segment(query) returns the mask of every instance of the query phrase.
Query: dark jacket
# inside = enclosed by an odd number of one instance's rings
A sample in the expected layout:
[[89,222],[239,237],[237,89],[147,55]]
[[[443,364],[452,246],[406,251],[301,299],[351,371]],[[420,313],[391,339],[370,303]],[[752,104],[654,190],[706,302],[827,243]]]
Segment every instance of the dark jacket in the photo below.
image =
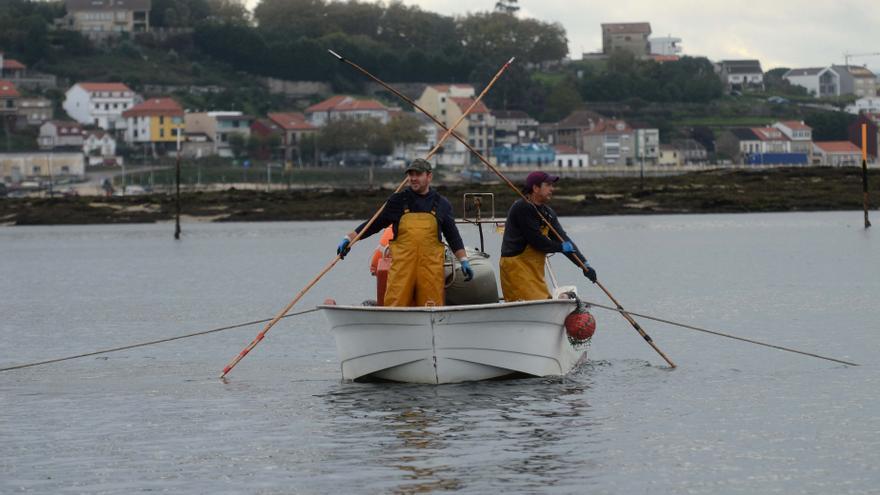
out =
[[[414,193],[409,187],[403,191],[394,194],[389,197],[382,213],[361,238],[366,238],[382,230],[389,225],[393,226],[395,237],[397,237],[399,222],[407,207],[411,213],[430,212],[434,210],[438,225],[438,240],[442,240],[441,233],[446,240],[453,252],[465,247],[456,225],[452,207],[448,200],[431,188],[425,196]],[[365,226],[367,222],[364,222],[354,230],[359,233]]]

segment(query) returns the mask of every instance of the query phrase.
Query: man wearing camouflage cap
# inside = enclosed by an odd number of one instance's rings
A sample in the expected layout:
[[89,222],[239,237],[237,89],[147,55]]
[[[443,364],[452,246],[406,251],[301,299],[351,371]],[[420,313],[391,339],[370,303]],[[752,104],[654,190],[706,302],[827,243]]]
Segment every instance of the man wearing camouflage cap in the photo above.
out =
[[[471,281],[473,275],[461,237],[455,224],[452,207],[449,201],[430,187],[432,179],[432,165],[424,159],[415,159],[406,170],[410,187],[390,196],[382,213],[362,235],[362,240],[392,225],[395,237],[390,243],[392,259],[384,301],[384,306],[405,306],[444,305],[444,248],[441,242],[441,233],[460,262],[466,281]],[[365,222],[343,238],[337,248],[337,254],[344,256],[348,252],[350,241],[367,226]]]

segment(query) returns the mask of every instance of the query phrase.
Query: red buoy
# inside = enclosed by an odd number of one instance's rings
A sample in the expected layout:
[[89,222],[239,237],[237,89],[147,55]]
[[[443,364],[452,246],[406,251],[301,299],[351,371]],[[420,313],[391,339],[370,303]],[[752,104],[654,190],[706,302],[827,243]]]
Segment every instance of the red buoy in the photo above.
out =
[[576,344],[588,341],[594,334],[596,327],[596,322],[594,318],[586,309],[578,308],[567,316],[564,323],[569,340]]

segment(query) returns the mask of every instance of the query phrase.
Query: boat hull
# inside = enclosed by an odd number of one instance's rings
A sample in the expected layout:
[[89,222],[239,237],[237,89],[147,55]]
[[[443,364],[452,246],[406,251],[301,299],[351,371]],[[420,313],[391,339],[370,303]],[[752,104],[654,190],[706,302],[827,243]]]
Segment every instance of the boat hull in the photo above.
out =
[[571,299],[438,307],[400,308],[348,306],[321,306],[329,322],[336,341],[343,379],[348,380],[384,379],[401,382],[438,384],[491,379],[514,374],[537,376],[564,376],[585,357],[586,349],[569,344],[563,325],[565,318],[577,305]]

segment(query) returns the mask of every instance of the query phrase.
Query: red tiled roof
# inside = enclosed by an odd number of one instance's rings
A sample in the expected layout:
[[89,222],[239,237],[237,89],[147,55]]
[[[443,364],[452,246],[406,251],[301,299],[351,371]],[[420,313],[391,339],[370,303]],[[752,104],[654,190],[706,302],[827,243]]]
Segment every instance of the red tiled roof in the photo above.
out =
[[576,154],[577,152],[576,148],[572,146],[563,144],[558,144],[554,146],[556,153],[561,154]]
[[861,149],[850,141],[826,141],[824,142],[814,142],[814,144],[826,153],[846,153],[861,154]]
[[123,112],[122,116],[126,118],[138,116],[164,116],[181,117],[185,114],[183,109],[174,99],[165,97],[166,98],[151,98]]
[[133,92],[129,87],[122,83],[102,83],[82,82],[77,84],[84,89],[89,92],[108,91],[122,91]]
[[268,118],[277,125],[286,130],[312,130],[316,128],[305,120],[305,116],[301,113],[297,112],[287,112],[285,113],[269,113]]
[[780,130],[772,127],[763,127],[757,128],[750,128],[758,138],[762,141],[786,141],[789,139]]
[[586,134],[604,134],[627,133],[632,131],[632,127],[622,120],[616,120],[613,119],[609,120],[603,120],[597,123],[595,127],[583,132]]
[[[474,101],[474,98],[464,97],[452,97],[449,99],[458,106],[462,112],[466,111]],[[488,107],[480,100],[470,113],[471,114],[489,113]]]
[[73,121],[68,121],[52,120],[48,121],[57,127],[55,128],[68,128],[81,129],[80,123]]
[[679,61],[680,57],[676,55],[651,54],[650,57],[655,61],[659,63],[668,62],[672,62]]
[[14,59],[3,59],[3,69],[14,70],[22,70],[26,69],[26,66],[20,62]]
[[359,100],[347,95],[337,95],[307,108],[305,112],[310,113],[326,111],[337,111],[335,112],[348,111],[379,110],[387,110],[387,108],[379,102],[371,99]]
[[15,85],[8,81],[0,80],[0,97],[5,97],[9,98],[14,97],[20,97],[20,93],[16,89]]

